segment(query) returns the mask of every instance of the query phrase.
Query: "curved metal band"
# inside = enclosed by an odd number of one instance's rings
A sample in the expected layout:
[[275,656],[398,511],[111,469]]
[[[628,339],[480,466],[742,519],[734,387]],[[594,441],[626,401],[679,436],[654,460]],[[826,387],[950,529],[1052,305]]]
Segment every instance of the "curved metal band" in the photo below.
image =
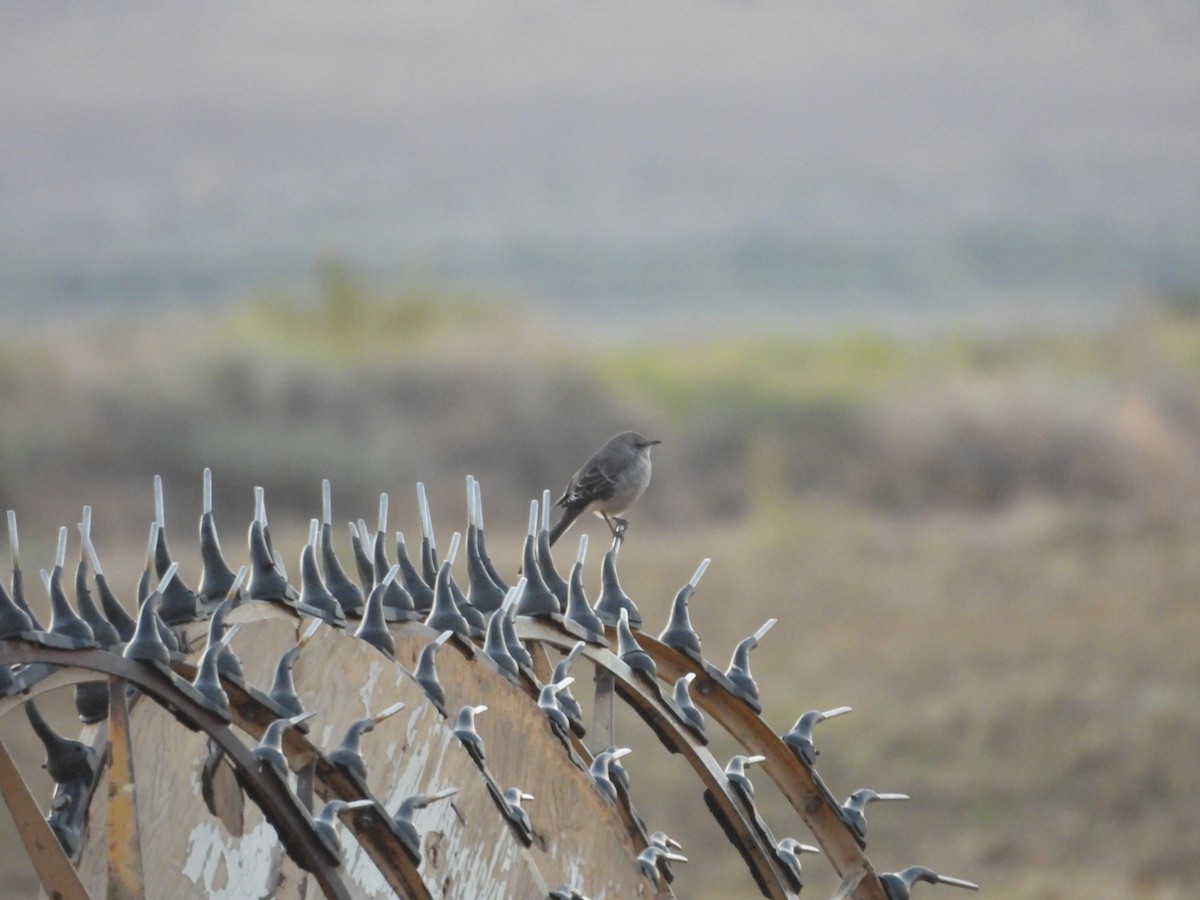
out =
[[[868,858],[838,814],[836,801],[815,780],[780,738],[748,704],[727,692],[692,660],[641,631],[636,635],[640,647],[656,662],[660,678],[670,683],[690,672],[697,674],[692,691],[693,703],[714,720],[749,753],[767,757],[761,766],[807,825],[839,876],[860,881],[850,896],[854,900],[886,900],[884,889]],[[672,713],[635,680],[630,669],[610,651],[587,644],[584,653],[594,663],[613,673],[623,686],[620,693],[646,719],[646,711],[653,710],[657,723],[670,722],[673,732],[679,734],[680,747],[668,745],[668,749],[682,751],[707,786],[712,787],[706,775],[709,766],[716,766],[707,750],[678,725]],[[522,639],[544,642],[564,651],[570,649],[578,639],[549,623],[525,617],[517,617],[517,631]],[[721,785],[725,784],[722,770],[717,767]],[[723,786],[714,796],[726,796]],[[660,736],[659,726],[647,720]]]

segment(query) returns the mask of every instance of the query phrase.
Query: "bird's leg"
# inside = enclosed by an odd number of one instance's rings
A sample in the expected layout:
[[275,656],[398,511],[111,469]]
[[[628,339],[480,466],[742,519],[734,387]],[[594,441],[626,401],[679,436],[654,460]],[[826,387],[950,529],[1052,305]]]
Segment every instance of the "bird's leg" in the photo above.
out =
[[615,522],[615,528],[613,528],[613,536],[619,540],[623,539],[628,526],[627,520],[617,517],[613,517],[613,522]]

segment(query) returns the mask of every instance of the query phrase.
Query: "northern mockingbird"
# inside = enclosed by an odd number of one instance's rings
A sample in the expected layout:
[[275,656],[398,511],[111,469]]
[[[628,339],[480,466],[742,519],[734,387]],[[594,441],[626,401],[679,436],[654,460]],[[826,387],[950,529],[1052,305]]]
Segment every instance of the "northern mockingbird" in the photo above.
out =
[[603,518],[615,538],[622,539],[628,523],[619,516],[632,506],[647,488],[651,477],[650,447],[662,441],[646,438],[635,431],[627,431],[613,437],[577,471],[556,505],[564,508],[564,513],[549,535],[549,541],[552,546],[581,514],[590,511]]

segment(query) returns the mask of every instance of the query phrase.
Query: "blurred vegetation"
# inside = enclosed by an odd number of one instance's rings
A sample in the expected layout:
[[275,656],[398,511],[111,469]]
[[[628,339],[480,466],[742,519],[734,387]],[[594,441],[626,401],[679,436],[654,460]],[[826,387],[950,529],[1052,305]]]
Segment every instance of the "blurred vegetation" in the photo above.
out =
[[[883,870],[919,863],[982,882],[990,897],[1183,897],[1200,872],[1200,828],[1193,799],[1199,741],[1200,514],[1200,305],[1173,296],[1142,305],[1122,326],[1103,331],[944,335],[921,341],[863,331],[816,338],[785,334],[615,346],[566,341],[552,323],[511,305],[417,280],[387,292],[343,266],[329,262],[312,296],[274,292],[232,310],[60,321],[0,339],[0,504],[18,511],[30,569],[51,557],[56,529],[93,504],[98,547],[116,584],[136,583],[155,472],[166,478],[168,527],[186,570],[203,466],[214,468],[218,520],[231,556],[252,510],[252,486],[265,485],[277,544],[299,550],[307,519],[319,509],[320,479],[332,478],[336,517],[372,517],[379,491],[390,491],[396,528],[416,530],[412,484],[426,482],[440,528],[459,527],[463,475],[482,479],[494,556],[514,559],[530,496],[561,487],[582,458],[611,433],[633,426],[665,440],[655,453],[655,482],[634,514],[621,575],[650,624],[664,620],[671,596],[704,555],[716,560],[692,604],[692,617],[714,661],[772,614],[782,620],[753,658],[770,721],[782,731],[806,708],[851,704],[857,712],[822,734],[822,773],[839,796],[861,786],[910,792],[912,804],[873,811],[870,856]],[[750,892],[735,857],[703,815],[697,788],[630,721],[633,777],[661,785],[645,818],[683,838],[693,863],[677,870],[682,897],[735,897]],[[792,813],[763,799],[775,833],[805,837]],[[806,859],[810,890],[832,891],[827,865]],[[8,717],[4,735],[25,734],[21,717]],[[17,866],[11,883],[27,890],[30,874]]]

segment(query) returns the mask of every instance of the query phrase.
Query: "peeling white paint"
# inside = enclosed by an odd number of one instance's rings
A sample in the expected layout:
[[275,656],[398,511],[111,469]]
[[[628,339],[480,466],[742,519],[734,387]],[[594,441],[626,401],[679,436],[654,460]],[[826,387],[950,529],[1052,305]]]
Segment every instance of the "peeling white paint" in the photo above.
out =
[[364,716],[371,716],[371,699],[376,684],[383,673],[384,667],[382,663],[378,661],[372,661],[369,668],[367,680],[359,693],[364,709]]
[[[239,840],[230,840],[217,825],[207,822],[196,825],[189,836],[189,852],[182,871],[185,878],[203,887],[204,895],[211,900],[245,900],[270,896],[278,867],[279,843],[273,827],[266,823],[261,823]],[[216,883],[223,868],[225,876],[223,885]]]
[[205,757],[197,756],[192,758],[192,764],[189,770],[189,782],[194,796],[200,796],[202,791],[201,774],[204,758]]
[[343,871],[346,876],[362,893],[355,892],[357,896],[387,898],[395,896],[386,879],[368,855],[354,839],[352,835],[343,830]]

